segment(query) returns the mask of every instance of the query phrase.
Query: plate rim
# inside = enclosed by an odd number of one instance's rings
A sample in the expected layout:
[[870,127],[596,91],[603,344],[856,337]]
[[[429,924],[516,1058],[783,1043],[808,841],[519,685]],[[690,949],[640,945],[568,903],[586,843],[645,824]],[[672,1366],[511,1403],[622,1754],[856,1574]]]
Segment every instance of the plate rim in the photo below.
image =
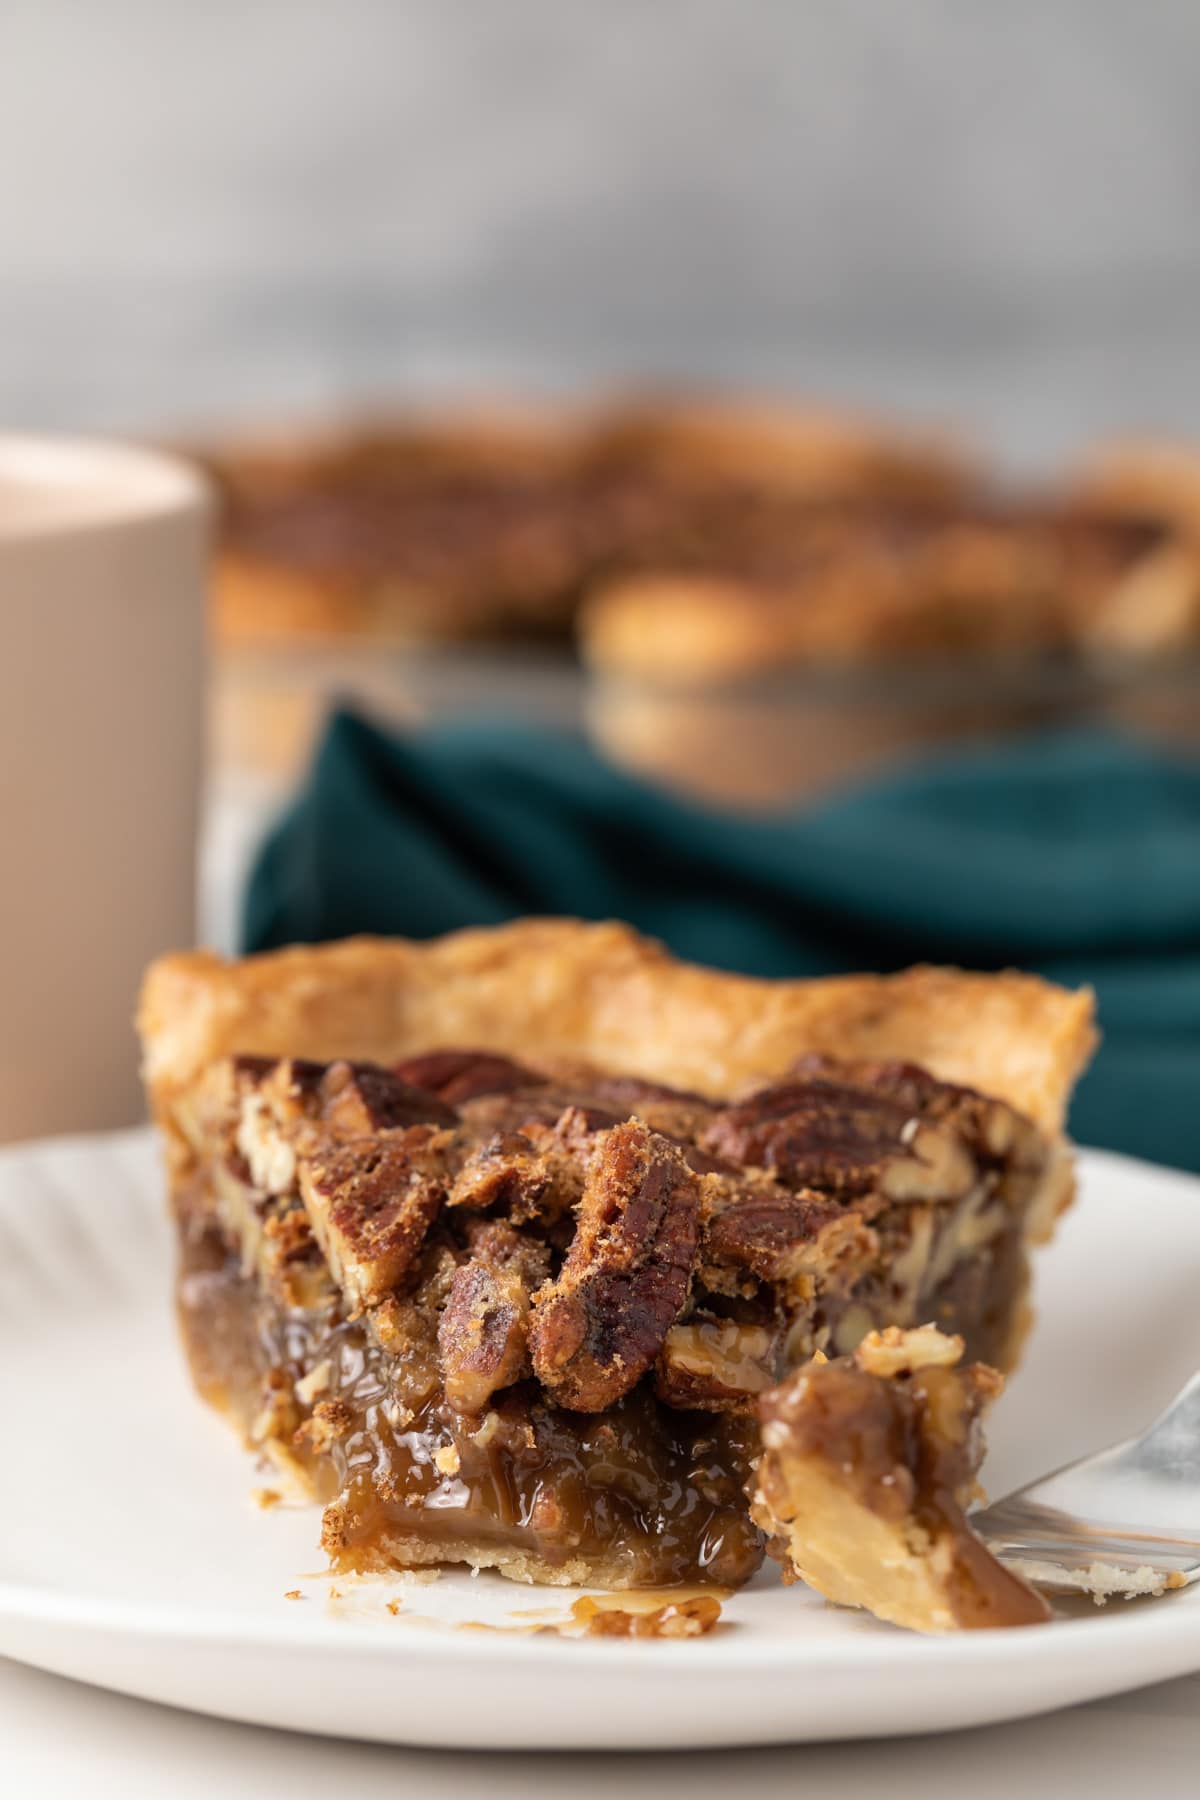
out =
[[[467,1645],[452,1621],[409,1635],[382,1630],[382,1622],[308,1617],[285,1622],[223,1610],[206,1613],[179,1607],[107,1602],[0,1582],[0,1618],[33,1624],[109,1631],[125,1637],[254,1650],[327,1652],[335,1643],[403,1662],[416,1652],[492,1663],[500,1651],[490,1635]],[[1048,1633],[991,1628],[926,1635],[892,1628],[877,1639],[797,1637],[767,1640],[722,1633],[698,1641],[714,1659],[719,1648],[730,1652],[740,1666],[756,1664],[799,1669],[809,1661],[829,1665],[952,1660],[1051,1657],[1069,1641],[1074,1651],[1084,1653],[1095,1638],[1102,1642],[1111,1629],[1098,1606],[1096,1619],[1059,1619]],[[1122,1602],[1124,1606],[1146,1609],[1122,1623],[1122,1642],[1130,1646],[1144,1637],[1195,1637],[1200,1670],[1200,1602],[1180,1594]],[[604,1661],[616,1641],[624,1654],[659,1664],[663,1658],[694,1658],[697,1641],[580,1639],[571,1638],[571,1656]],[[505,1639],[502,1654],[534,1662],[559,1658],[564,1638],[498,1627],[494,1636]]]

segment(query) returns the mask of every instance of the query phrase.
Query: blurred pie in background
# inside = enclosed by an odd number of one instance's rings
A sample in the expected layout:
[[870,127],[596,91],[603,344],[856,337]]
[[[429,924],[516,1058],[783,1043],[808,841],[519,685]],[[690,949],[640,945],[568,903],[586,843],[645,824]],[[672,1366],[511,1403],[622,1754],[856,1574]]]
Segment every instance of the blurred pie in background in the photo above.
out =
[[204,456],[224,499],[214,625],[224,668],[221,729],[227,759],[294,765],[335,688],[399,723],[481,709],[561,722],[583,715],[599,745],[618,761],[721,801],[771,805],[798,797],[930,744],[1099,713],[1181,728],[1191,713],[1187,654],[1200,639],[1200,453],[1115,449],[1041,493],[1011,493],[952,441],[851,417],[778,404],[646,395],[595,408],[464,409],[237,445]]
[[[1162,521],[1047,500],[1003,497],[982,492],[921,504],[873,499],[850,508],[815,510],[772,565],[746,563],[706,572],[649,572],[606,583],[591,596],[581,619],[581,648],[592,679],[587,700],[592,728],[609,753],[658,776],[681,781],[722,800],[768,802],[812,791],[926,746],[1095,715],[1125,699],[1133,673],[1194,642],[1200,630],[1198,550]],[[1175,620],[1179,630],[1135,632],[1134,623],[1150,616]]]
[[1200,448],[1172,441],[1124,439],[1097,446],[1068,478],[1067,489],[1077,504],[1102,512],[1109,517],[1153,523],[1166,533],[1171,549],[1159,559],[1157,577],[1115,594],[1098,623],[1096,635],[1099,645],[1112,654],[1163,655],[1200,643],[1200,583],[1195,578],[1195,560],[1200,539]]
[[217,590],[217,635],[232,644],[286,641],[317,635],[362,635],[402,644],[518,637],[569,637],[578,606],[595,584],[621,572],[646,568],[705,567],[782,553],[812,513],[878,499],[925,503],[968,491],[968,467],[948,446],[841,417],[748,405],[644,401],[593,413],[484,411],[415,418],[328,435],[249,443],[205,456],[225,501]]

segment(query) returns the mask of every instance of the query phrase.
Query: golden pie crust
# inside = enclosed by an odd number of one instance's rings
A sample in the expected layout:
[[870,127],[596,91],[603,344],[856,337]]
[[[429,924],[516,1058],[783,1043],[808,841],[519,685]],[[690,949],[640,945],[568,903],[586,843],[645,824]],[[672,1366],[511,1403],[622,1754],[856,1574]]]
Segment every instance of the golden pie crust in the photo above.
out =
[[1095,445],[1065,476],[1063,486],[1068,501],[1118,515],[1165,520],[1193,530],[1200,522],[1200,448],[1187,441],[1150,437],[1113,438]]
[[758,980],[688,964],[624,924],[547,918],[455,933],[424,942],[364,937],[228,961],[204,950],[163,957],[148,971],[139,1008],[148,1089],[158,1112],[211,1061],[233,1054],[390,1062],[428,1050],[464,1045],[545,1061],[574,1060],[709,1094],[726,1095],[781,1074],[809,1051],[853,1059],[892,1058],[920,1064],[941,1080],[973,1087],[1012,1104],[1050,1134],[1061,1133],[1070,1092],[1096,1044],[1091,991],[1068,991],[1025,973],[983,974],[920,966],[892,975],[855,975],[791,981]]

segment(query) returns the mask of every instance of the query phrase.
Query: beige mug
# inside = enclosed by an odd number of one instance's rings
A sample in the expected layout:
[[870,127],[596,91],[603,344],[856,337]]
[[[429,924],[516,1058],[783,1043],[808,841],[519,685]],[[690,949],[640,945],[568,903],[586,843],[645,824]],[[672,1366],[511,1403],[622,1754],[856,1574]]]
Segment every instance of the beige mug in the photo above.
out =
[[0,436],[0,1140],[128,1124],[142,1115],[132,1017],[141,970],[154,954],[194,939],[197,832],[204,731],[205,594],[211,513],[205,481],[184,464],[155,453],[113,444]]

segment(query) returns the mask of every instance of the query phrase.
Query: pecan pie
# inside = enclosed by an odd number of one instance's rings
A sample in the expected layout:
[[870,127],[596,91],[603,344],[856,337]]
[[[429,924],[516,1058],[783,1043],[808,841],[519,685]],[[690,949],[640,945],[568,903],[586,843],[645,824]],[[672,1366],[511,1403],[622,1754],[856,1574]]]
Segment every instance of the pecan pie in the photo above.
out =
[[910,502],[962,491],[971,474],[954,450],[915,434],[795,408],[660,398],[589,412],[452,414],[210,453],[204,458],[225,500],[217,579],[217,633],[226,644],[260,645],[313,637],[371,637],[419,643],[569,635],[582,595],[615,571],[681,566],[710,568],[730,558],[778,556],[814,509],[868,495]]
[[660,569],[639,570],[601,585],[588,601],[581,622],[583,654],[597,673],[671,689],[718,689],[783,669],[824,672],[1003,658],[1024,662],[1085,655],[1111,631],[1111,620],[1140,614],[1152,593],[1165,604],[1188,606],[1197,589],[1200,563],[1160,519],[1128,516],[1086,505],[1008,504],[977,494],[913,502],[891,496],[859,498],[853,505],[810,507],[785,537],[729,546],[706,560],[677,558]]
[[315,637],[377,637],[423,642],[569,635],[583,606],[582,648],[593,667],[625,676],[712,685],[761,669],[867,663],[942,655],[1042,657],[1131,648],[1169,628],[1197,637],[1196,453],[1167,447],[1113,448],[1057,491],[1009,498],[951,443],[846,415],[745,399],[649,395],[600,410],[454,410],[202,453],[224,499],[217,591],[218,634],[225,643],[259,645]]
[[1145,528],[1148,522],[1165,535],[1165,550],[1151,562],[1137,581],[1119,586],[1096,613],[1089,640],[1097,654],[1151,661],[1196,654],[1200,646],[1200,452],[1190,443],[1154,441],[1116,441],[1095,447],[1081,467],[1069,473],[1064,484],[1070,503],[1111,519]]
[[529,1581],[621,1587],[746,1580],[779,1530],[766,1476],[752,1512],[761,1427],[787,1407],[787,1377],[820,1355],[851,1356],[873,1331],[935,1323],[988,1363],[1010,1368],[1027,1324],[1028,1255],[1071,1196],[1071,1162],[1060,1130],[1069,1089],[1091,1046],[1090,999],[1021,975],[977,976],[942,969],[796,983],[753,981],[683,964],[622,926],[532,920],[421,944],[366,939],[225,963],[205,953],[165,958],[149,972],[140,1009],[149,1089],[165,1137],[180,1248],[179,1309],[196,1384],[259,1450],[324,1503],[323,1544],[338,1569],[461,1562]]
[[1194,737],[1194,694],[1187,661],[1172,669],[1169,655],[1200,644],[1200,537],[1163,513],[1126,511],[1082,494],[1005,500],[978,493],[937,498],[866,497],[852,504],[810,506],[786,540],[766,534],[712,556],[616,573],[589,592],[581,611],[578,636],[590,677],[585,701],[590,732],[609,758],[636,771],[723,803],[777,806],[954,743],[1000,737],[1099,714],[1163,735]]

